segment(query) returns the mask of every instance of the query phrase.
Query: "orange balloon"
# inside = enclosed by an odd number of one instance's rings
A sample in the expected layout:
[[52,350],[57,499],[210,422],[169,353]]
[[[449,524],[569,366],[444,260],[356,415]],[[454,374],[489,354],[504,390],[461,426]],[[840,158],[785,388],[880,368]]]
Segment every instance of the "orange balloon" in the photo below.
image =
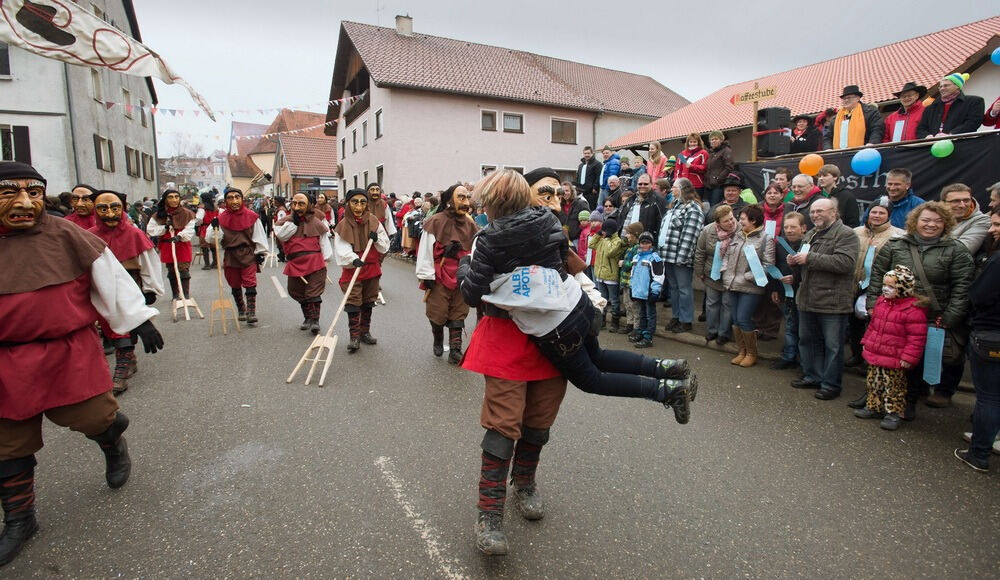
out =
[[799,161],[799,171],[803,174],[811,176],[815,176],[824,164],[824,160],[820,155],[813,153],[805,156]]

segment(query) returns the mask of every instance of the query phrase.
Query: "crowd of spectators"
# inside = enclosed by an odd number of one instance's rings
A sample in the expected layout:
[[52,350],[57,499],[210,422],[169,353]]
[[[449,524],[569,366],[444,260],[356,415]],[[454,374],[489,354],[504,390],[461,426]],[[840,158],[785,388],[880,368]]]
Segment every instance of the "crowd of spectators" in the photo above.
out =
[[[731,147],[722,132],[712,131],[707,149],[698,133],[689,134],[682,150],[668,156],[658,143],[650,143],[648,158],[626,158],[606,147],[601,150],[602,164],[587,146],[573,183],[564,183],[563,215],[573,244],[609,304],[606,315],[609,331],[625,333],[638,349],[650,346],[657,317],[654,304],[667,303],[671,313],[666,332],[692,332],[696,311],[695,286],[705,289],[699,320],[706,322],[705,340],[737,345],[736,366],[751,367],[758,363],[758,339],[782,335],[781,355],[770,367],[798,371],[790,386],[813,391],[818,400],[838,399],[845,366],[868,367],[866,395],[849,403],[859,418],[879,418],[882,429],[894,430],[916,417],[919,399],[931,408],[949,407],[970,356],[977,395],[970,449],[955,454],[973,468],[985,468],[1000,423],[998,374],[986,379],[986,373],[1000,370],[1000,361],[976,354],[970,345],[995,338],[1000,351],[1000,286],[977,283],[977,276],[1000,276],[1000,183],[990,189],[990,208],[980,208],[970,187],[960,182],[918,195],[911,170],[901,167],[887,171],[884,194],[863,210],[835,164],[823,165],[814,177],[779,169],[763,192],[747,190],[737,172]],[[1000,115],[1000,98],[986,111],[982,98],[963,93],[967,74],[942,78],[937,99],[926,103],[927,88],[908,82],[897,94],[901,108],[883,118],[877,107],[862,101],[864,95],[856,85],[843,89],[841,108],[822,113],[818,122],[805,114],[794,117],[792,150],[801,153],[970,132],[982,125],[995,126]],[[637,266],[661,261],[665,275],[661,287],[633,287]],[[971,311],[973,286],[989,313]],[[943,345],[926,346],[930,361],[924,358],[926,336],[944,336]],[[924,332],[915,340],[911,329],[918,313]]]

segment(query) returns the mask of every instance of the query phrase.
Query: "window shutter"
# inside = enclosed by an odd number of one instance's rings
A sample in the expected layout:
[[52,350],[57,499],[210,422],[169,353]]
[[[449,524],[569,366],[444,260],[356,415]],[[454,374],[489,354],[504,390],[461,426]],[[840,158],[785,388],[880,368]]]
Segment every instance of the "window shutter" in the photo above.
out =
[[95,150],[95,159],[96,165],[98,169],[103,169],[103,164],[102,160],[104,155],[102,151],[100,139],[98,135],[94,133],[93,138]]
[[108,151],[110,172],[115,173],[115,159],[113,141],[109,139],[107,140],[108,146]]
[[31,165],[29,130],[27,126],[13,126],[14,160],[20,162]]

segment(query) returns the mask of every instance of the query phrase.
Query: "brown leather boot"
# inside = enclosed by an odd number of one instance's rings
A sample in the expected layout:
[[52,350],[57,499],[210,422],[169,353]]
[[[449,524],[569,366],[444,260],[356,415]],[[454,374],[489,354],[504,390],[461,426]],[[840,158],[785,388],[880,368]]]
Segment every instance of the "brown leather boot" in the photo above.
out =
[[745,340],[745,336],[742,330],[734,326],[733,330],[734,334],[734,339],[738,349],[738,354],[730,362],[734,365],[740,365],[747,354]]
[[758,356],[758,340],[757,329],[749,332],[742,332],[743,340],[745,347],[746,354],[739,364],[739,366],[746,368],[754,366],[756,364]]

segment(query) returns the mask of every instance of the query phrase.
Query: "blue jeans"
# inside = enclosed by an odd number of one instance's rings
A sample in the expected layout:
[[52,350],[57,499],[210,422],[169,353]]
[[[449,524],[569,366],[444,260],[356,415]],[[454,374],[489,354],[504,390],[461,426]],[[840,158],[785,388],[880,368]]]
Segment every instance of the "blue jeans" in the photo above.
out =
[[669,285],[669,292],[673,317],[678,319],[682,323],[691,324],[694,319],[693,285],[692,287],[693,268],[681,265],[666,263],[665,268],[666,281]]
[[620,316],[620,284],[609,284],[603,281],[597,280],[595,284],[602,297],[608,300],[608,306],[606,312],[610,311],[613,316]]
[[981,461],[988,461],[994,441],[1000,428],[1000,363],[986,360],[977,355],[972,349],[970,340],[969,355],[973,385],[976,391],[976,398],[973,414],[972,440],[970,446],[970,454],[975,458]]
[[643,299],[634,300],[634,304],[638,312],[638,334],[644,339],[651,340],[654,333],[657,320],[656,300]]
[[732,339],[731,323],[732,319],[731,315],[730,300],[725,291],[717,290],[710,287],[706,286],[705,291],[706,301],[705,306],[707,331],[709,335],[713,334]]
[[755,328],[752,319],[754,313],[761,298],[761,295],[732,291],[729,292],[731,309],[733,313],[734,323],[736,327],[745,332],[752,332]]
[[839,393],[841,389],[844,352],[849,314],[827,314],[799,311],[799,345],[800,359],[806,381],[819,383],[821,388]]
[[786,298],[782,304],[782,308],[784,313],[785,333],[784,344],[781,355],[782,360],[793,361],[797,359],[799,350],[798,319],[798,311],[793,299]]
[[602,188],[599,194],[597,204],[594,208],[599,208],[603,207],[605,199],[606,199],[610,190]]

